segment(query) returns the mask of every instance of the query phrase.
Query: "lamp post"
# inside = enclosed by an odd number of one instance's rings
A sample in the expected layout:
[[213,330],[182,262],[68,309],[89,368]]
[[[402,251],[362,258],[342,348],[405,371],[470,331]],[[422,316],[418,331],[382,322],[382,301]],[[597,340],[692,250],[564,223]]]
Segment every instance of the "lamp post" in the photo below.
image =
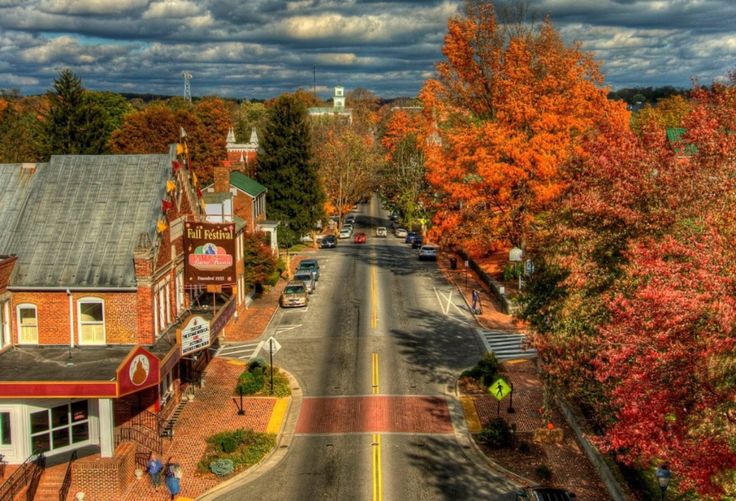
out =
[[516,263],[521,263],[523,258],[523,250],[517,247],[513,247],[509,252],[509,261],[513,263],[518,275],[518,287],[520,292],[522,285],[521,271],[517,269],[519,265]]
[[668,463],[664,463],[658,467],[655,474],[660,488],[661,496],[661,500],[664,501],[665,499],[666,491],[672,477],[672,472],[669,467]]

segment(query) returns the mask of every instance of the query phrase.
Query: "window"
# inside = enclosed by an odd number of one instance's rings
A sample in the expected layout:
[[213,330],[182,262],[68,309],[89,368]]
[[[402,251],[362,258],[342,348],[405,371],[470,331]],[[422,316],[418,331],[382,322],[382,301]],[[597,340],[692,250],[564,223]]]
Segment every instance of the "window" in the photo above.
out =
[[0,412],[0,445],[11,445],[12,443],[11,433],[10,412]]
[[176,273],[175,285],[176,291],[176,306],[177,314],[179,314],[184,307],[184,277],[183,270],[181,270]]
[[79,327],[79,345],[105,345],[104,305],[102,300],[93,298],[87,298],[85,299],[80,299],[78,303]]
[[167,373],[161,380],[159,389],[159,393],[162,407],[168,401],[174,389],[174,383],[173,370]]
[[38,450],[44,452],[61,448],[89,440],[89,421],[88,402],[84,400],[30,413],[30,426],[32,446],[34,452]]
[[19,338],[19,343],[24,344],[38,344],[38,333],[37,310],[35,305],[18,305],[18,312]]
[[162,286],[158,291],[158,303],[159,309],[158,313],[159,323],[159,330],[162,331],[164,330],[167,324],[166,317],[166,308],[165,291]]

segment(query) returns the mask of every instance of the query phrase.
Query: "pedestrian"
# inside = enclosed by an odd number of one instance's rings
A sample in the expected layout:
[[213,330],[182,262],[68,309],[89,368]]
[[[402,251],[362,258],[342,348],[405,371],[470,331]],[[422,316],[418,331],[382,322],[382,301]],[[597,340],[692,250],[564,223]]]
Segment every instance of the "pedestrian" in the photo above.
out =
[[174,500],[181,490],[181,478],[182,476],[181,467],[177,464],[170,463],[166,470],[166,476],[165,483],[168,490],[170,494],[170,499]]
[[472,294],[472,312],[476,314],[480,314],[479,302],[480,304],[480,294],[478,290],[477,289],[473,289]]
[[157,491],[159,487],[161,479],[161,475],[163,468],[163,466],[160,460],[157,456],[155,452],[152,452],[149,458],[147,465],[147,470],[149,474],[152,484]]

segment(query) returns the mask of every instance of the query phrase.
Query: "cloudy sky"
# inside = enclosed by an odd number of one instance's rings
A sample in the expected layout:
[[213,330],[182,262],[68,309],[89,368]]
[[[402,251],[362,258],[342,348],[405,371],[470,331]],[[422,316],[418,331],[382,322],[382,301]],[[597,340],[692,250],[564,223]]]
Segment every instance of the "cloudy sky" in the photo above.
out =
[[[300,87],[311,89],[315,66],[318,91],[327,98],[333,85],[366,88],[383,97],[414,96],[441,56],[440,50],[448,18],[462,12],[461,1],[411,0],[397,1],[355,0],[0,0],[0,89],[15,88],[27,95],[46,91],[61,68],[72,67],[88,88],[121,92],[181,95],[183,90],[182,70],[192,72],[192,94],[265,99]],[[530,0],[526,3],[540,16],[549,15],[568,43],[577,40],[603,62],[607,83],[611,88],[670,85],[689,88],[692,76],[707,84],[736,68],[736,0]]]

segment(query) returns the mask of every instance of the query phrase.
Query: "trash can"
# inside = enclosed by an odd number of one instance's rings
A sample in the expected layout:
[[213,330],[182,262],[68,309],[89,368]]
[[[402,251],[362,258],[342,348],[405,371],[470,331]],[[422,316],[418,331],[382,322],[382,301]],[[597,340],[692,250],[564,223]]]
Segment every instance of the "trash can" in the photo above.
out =
[[457,258],[453,256],[451,257],[450,258],[450,268],[453,270],[457,269]]

